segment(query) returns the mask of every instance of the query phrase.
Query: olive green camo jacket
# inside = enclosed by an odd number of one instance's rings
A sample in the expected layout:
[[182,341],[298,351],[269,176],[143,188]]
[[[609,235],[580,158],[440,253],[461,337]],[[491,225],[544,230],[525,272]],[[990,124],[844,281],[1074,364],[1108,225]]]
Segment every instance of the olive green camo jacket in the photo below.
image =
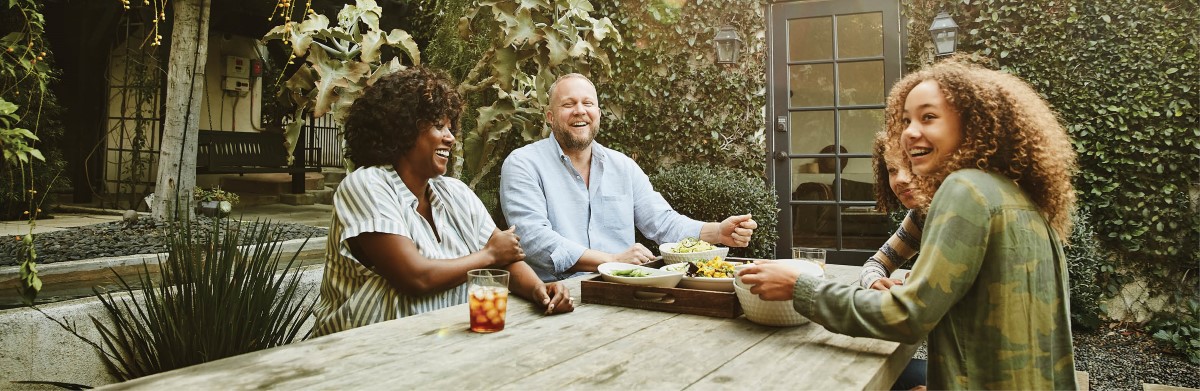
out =
[[1031,200],[1012,181],[1000,175],[967,168],[950,174],[936,193],[928,214],[919,257],[906,283],[883,292],[801,276],[793,291],[795,309],[832,332],[915,344],[928,335],[928,387],[932,389],[1076,389],[1069,315],[1066,260],[1059,240]]

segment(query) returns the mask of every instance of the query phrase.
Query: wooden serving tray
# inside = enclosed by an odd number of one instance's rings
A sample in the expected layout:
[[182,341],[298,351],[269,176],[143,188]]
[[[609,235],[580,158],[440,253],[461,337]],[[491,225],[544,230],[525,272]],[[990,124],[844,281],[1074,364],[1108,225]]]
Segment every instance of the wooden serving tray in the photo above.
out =
[[[735,318],[743,315],[736,293],[678,288],[665,288],[641,286],[608,282],[602,280],[599,274],[581,281],[581,298],[583,303],[609,305],[668,312],[727,318]],[[644,265],[648,267],[657,268],[665,266],[661,259]]]

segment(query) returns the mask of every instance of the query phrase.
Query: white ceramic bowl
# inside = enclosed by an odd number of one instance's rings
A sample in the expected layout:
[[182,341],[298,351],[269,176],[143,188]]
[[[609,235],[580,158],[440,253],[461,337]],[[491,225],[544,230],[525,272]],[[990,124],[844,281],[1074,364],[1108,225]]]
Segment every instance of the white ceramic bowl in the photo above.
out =
[[700,252],[688,253],[676,253],[672,251],[676,247],[677,243],[672,242],[670,243],[664,243],[659,246],[660,253],[663,259],[666,264],[672,264],[711,259],[716,256],[725,259],[729,251],[729,247],[718,247],[712,250]]
[[[740,277],[736,277],[734,285],[735,292],[746,318],[754,323],[771,326],[795,326],[809,322],[809,320],[795,311],[792,300],[782,301],[764,301],[756,295],[750,292],[751,286],[743,283]],[[800,269],[801,274],[817,277],[823,276],[823,271],[819,266],[811,262],[799,260],[778,260],[778,262]],[[739,266],[739,271],[747,266]]]
[[[657,269],[625,263],[613,262],[609,262],[598,265],[598,269],[604,281],[635,285],[668,288],[672,288],[679,284],[684,273]],[[651,275],[643,277],[626,277],[613,275],[612,273],[630,269],[638,269]]]
[[662,267],[662,270],[677,272],[684,274],[678,285],[680,288],[715,291],[733,292],[733,286],[734,278],[690,277],[686,275],[689,263],[686,262],[667,265]]

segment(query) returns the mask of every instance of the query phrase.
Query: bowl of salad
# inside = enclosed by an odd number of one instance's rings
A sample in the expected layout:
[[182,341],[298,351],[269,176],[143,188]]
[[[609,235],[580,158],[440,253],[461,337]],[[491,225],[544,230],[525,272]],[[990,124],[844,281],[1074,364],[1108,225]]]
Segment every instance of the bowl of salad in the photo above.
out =
[[597,266],[603,280],[609,282],[655,287],[672,288],[678,284],[684,276],[683,272],[663,270],[625,263],[615,262],[608,262]]
[[734,292],[734,281],[736,273],[735,267],[741,263],[728,262],[719,257],[715,256],[710,259],[690,262],[671,264],[661,267],[664,271],[679,272],[684,274],[678,285],[679,288],[730,292]]
[[728,255],[729,247],[718,247],[694,237],[687,237],[676,243],[664,243],[658,246],[663,259],[666,264],[673,264],[712,259],[714,256],[723,259]]
[[[740,277],[736,277],[734,285],[735,292],[745,316],[749,321],[759,324],[771,326],[791,326],[800,325],[810,321],[795,311],[792,300],[780,301],[765,301],[750,292],[752,285],[745,284]],[[788,259],[775,261],[797,270],[802,274],[814,277],[823,277],[824,273],[821,267],[814,263],[807,261]],[[747,266],[738,266],[739,271]]]

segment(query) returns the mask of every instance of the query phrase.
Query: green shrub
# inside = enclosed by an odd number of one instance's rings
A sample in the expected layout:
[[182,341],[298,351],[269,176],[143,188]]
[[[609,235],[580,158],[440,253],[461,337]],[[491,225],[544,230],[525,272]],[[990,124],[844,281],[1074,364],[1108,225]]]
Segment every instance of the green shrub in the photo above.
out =
[[1156,330],[1153,337],[1168,344],[1188,357],[1191,362],[1200,364],[1200,301],[1193,297],[1181,306],[1180,311],[1172,317],[1160,317],[1150,325],[1152,330]]
[[[168,258],[160,264],[161,281],[157,282],[146,267],[134,285],[117,276],[129,300],[123,300],[108,292],[95,292],[105,309],[112,326],[93,318],[102,338],[101,358],[117,379],[126,380],[290,343],[298,337],[301,326],[311,311],[311,305],[304,304],[309,294],[299,292],[300,274],[295,263],[297,252],[281,268],[280,229],[270,223],[235,224],[227,219],[217,219],[207,230],[194,228],[186,222],[168,229]],[[250,248],[238,248],[243,241],[263,244]]]
[[1093,226],[1090,222],[1090,212],[1083,208],[1076,210],[1075,220],[1070,239],[1070,244],[1065,248],[1069,278],[1071,318],[1073,326],[1093,329],[1098,326],[1100,319],[1100,312],[1099,303],[1103,293],[1097,277],[1101,267],[1111,255],[1096,238]]
[[731,249],[729,256],[763,258],[774,258],[775,244],[778,238],[777,225],[777,199],[773,188],[765,184],[761,176],[751,172],[699,163],[689,163],[666,168],[650,177],[651,182],[676,211],[697,220],[719,222],[730,216],[751,213],[758,226],[748,247]]

